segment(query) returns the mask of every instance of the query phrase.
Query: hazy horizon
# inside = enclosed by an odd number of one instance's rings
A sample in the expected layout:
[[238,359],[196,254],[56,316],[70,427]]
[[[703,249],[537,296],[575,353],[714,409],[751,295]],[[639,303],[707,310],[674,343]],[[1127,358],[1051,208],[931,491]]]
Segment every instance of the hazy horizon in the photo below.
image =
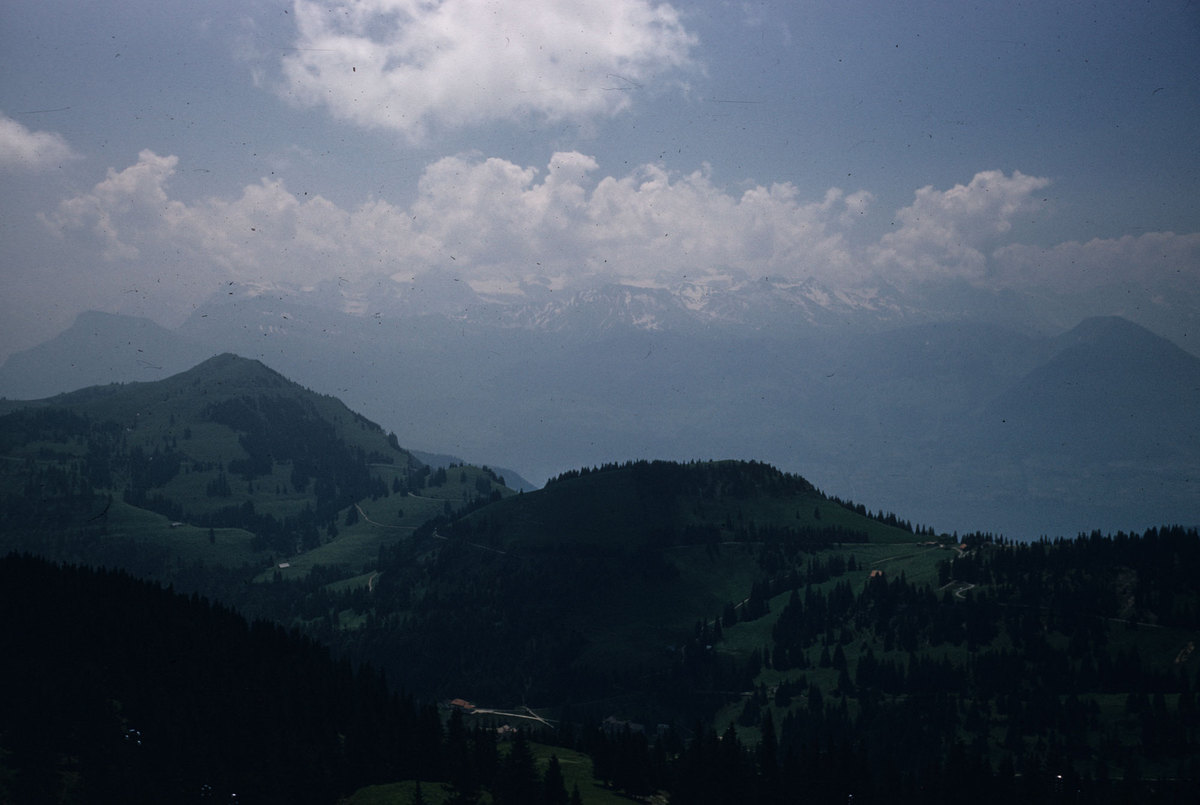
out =
[[[1056,364],[1055,337],[1091,317],[1120,316],[1200,356],[1200,172],[1195,132],[1200,130],[1200,13],[1189,4],[989,6],[626,0],[503,4],[483,0],[221,3],[10,4],[0,11],[0,253],[6,292],[0,304],[0,364],[59,335],[86,309],[143,317],[204,345],[259,358],[298,381],[337,395],[417,448],[510,466],[534,479],[574,466],[645,457],[764,459],[836,493],[947,528],[951,520],[987,530],[1036,497],[1025,519],[1035,524],[1067,498],[1082,509],[1063,523],[1107,527],[1186,515],[1195,483],[1195,434],[1177,408],[1195,398],[1194,364],[1143,338],[1128,349],[1115,332]],[[1017,412],[1031,424],[1018,441],[1003,428]],[[904,327],[947,323],[947,329],[925,340]],[[1146,396],[1146,385],[1172,389],[1173,402]]]
[[85,308],[127,313],[175,327],[222,285],[296,289],[345,286],[347,308],[367,315],[374,295],[439,307],[530,298],[612,282],[644,287],[726,287],[762,278],[867,300],[881,288],[917,294],[931,304],[987,306],[993,294],[1024,299],[1041,323],[1065,328],[1090,315],[1124,315],[1196,352],[1200,233],[1194,136],[1199,120],[1200,13],[1184,4],[1088,8],[1066,3],[971,9],[937,2],[891,9],[868,4],[590,2],[502,5],[473,0],[420,4],[375,0],[359,3],[17,4],[0,12],[0,170],[4,174],[2,256],[7,287],[0,327],[0,359],[49,339]]

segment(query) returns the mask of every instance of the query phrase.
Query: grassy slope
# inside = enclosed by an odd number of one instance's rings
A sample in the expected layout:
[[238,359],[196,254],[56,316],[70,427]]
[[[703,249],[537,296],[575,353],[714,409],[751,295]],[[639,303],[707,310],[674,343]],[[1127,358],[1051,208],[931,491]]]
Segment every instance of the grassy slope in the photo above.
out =
[[[400,495],[391,495],[374,500],[364,499],[356,504],[361,514],[354,525],[344,525],[346,511],[339,518],[338,537],[312,550],[281,559],[290,565],[280,571],[283,579],[304,577],[315,565],[343,565],[356,570],[376,561],[381,546],[390,546],[412,535],[416,528],[432,518],[445,513],[447,504],[453,509],[461,508],[476,493],[476,479],[489,477],[480,467],[466,466],[449,469],[446,484]],[[369,572],[329,586],[335,589],[366,585],[371,576]],[[256,582],[270,581],[278,567],[273,565],[256,577]],[[375,468],[387,482],[396,472],[392,467],[380,466]],[[502,494],[512,494],[510,490],[504,489]]]

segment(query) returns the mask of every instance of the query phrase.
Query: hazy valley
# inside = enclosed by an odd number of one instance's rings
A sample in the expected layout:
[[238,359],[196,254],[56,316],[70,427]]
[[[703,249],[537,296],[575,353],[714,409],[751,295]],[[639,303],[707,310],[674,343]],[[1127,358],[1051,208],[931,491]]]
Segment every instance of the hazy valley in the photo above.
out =
[[1140,529],[1163,522],[1200,522],[1200,439],[1192,413],[1200,408],[1200,358],[1116,316],[1086,320],[1056,332],[1016,325],[997,297],[994,318],[975,320],[916,312],[900,295],[878,295],[868,303],[809,292],[821,305],[789,288],[753,287],[696,295],[611,286],[558,301],[490,303],[463,288],[458,309],[442,296],[443,313],[414,314],[404,296],[327,288],[317,291],[233,287],[216,295],[176,330],[129,318],[88,312],[59,337],[0,365],[0,393],[10,398],[41,397],[91,384],[162,378],[223,350],[258,359],[309,387],[336,397],[398,435],[404,446],[505,467],[536,484],[574,467],[634,459],[754,458],[803,475],[824,487],[948,530],[984,530],[1024,539],[1104,528]]

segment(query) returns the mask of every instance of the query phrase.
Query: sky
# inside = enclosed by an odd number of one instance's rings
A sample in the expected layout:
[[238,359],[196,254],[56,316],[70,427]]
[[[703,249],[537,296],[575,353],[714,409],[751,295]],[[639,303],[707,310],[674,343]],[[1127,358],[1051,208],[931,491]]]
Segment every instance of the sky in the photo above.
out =
[[[654,287],[778,277],[836,288],[955,285],[1079,298],[1078,315],[1128,314],[1152,325],[1158,308],[1200,296],[1200,5],[1192,0],[1137,2],[740,2],[403,0],[232,2],[7,0],[0,12],[0,359],[53,337],[86,308],[139,315],[173,327],[225,283],[306,287],[383,275],[400,291],[426,279],[460,279],[493,298],[519,298],[611,281]],[[1164,333],[1197,354],[1200,336],[1176,323]]]

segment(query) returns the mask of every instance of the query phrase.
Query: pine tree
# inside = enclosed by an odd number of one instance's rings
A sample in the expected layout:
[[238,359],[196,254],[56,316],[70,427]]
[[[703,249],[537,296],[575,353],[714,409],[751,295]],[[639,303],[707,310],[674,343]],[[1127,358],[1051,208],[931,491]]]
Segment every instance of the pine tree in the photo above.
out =
[[761,722],[762,740],[760,744],[758,753],[759,757],[760,773],[765,781],[777,781],[779,770],[779,754],[778,741],[772,715],[770,708],[765,708]]
[[498,771],[493,793],[497,805],[527,805],[535,800],[538,784],[535,762],[525,732],[522,730],[517,732],[509,754],[503,761]]
[[543,802],[547,805],[568,805],[569,800],[565,785],[565,783],[557,756],[552,754],[549,760],[543,779]]

